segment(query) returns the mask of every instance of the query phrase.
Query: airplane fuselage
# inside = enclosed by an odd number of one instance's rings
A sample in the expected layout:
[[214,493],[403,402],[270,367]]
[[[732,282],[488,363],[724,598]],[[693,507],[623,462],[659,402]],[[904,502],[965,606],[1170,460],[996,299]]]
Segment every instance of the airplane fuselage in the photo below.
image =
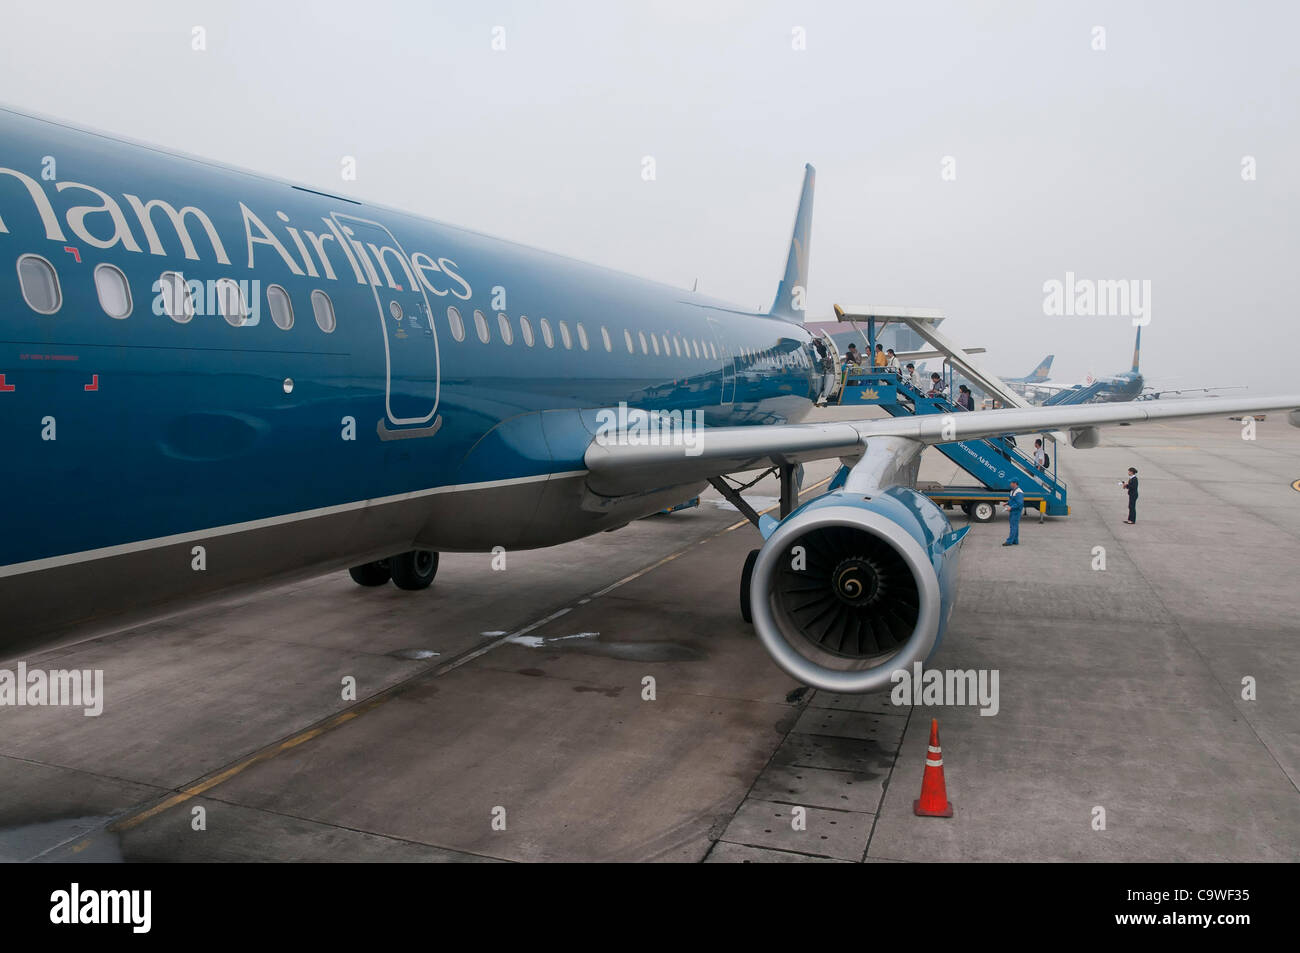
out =
[[585,486],[583,458],[605,408],[628,407],[697,414],[707,426],[792,422],[807,413],[821,386],[807,331],[794,324],[654,283],[420,218],[0,110],[0,440],[5,459],[0,478],[0,615],[7,629],[41,629],[246,583],[345,566],[415,548],[480,551],[550,545],[615,527],[693,495],[697,487],[666,487],[618,500],[595,497]]

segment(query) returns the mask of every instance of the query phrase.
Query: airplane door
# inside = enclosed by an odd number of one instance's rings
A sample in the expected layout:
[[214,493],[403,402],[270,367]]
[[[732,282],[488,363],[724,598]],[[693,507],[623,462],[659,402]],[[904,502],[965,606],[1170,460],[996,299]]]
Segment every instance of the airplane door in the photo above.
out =
[[377,336],[383,347],[385,362],[385,417],[377,423],[381,440],[431,436],[442,424],[437,414],[440,386],[440,366],[437,336],[430,305],[407,254],[388,229],[381,224],[335,212],[331,216],[351,245],[350,250],[369,279],[377,314]]
[[717,321],[710,317],[709,324],[717,345],[722,363],[722,380],[720,404],[727,405],[734,403],[735,385],[735,360],[720,331]]

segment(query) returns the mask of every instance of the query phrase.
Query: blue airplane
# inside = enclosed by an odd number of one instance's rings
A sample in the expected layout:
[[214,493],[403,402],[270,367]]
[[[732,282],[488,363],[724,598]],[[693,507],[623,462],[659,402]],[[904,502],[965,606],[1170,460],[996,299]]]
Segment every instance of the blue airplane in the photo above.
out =
[[1076,404],[1132,401],[1141,397],[1145,388],[1145,381],[1140,371],[1141,325],[1136,333],[1131,369],[1127,371],[1055,391],[1044,402],[1044,406],[1072,405]]
[[[741,578],[758,635],[781,668],[811,686],[858,692],[888,688],[890,671],[931,656],[951,612],[960,539],[940,509],[913,489],[920,453],[927,444],[1067,428],[1079,446],[1095,444],[1100,424],[1286,409],[1300,426],[1300,396],[964,413],[954,427],[940,416],[802,424],[823,383],[801,310],[807,282],[815,171],[807,167],[785,269],[771,310],[761,313],[390,209],[7,110],[0,114],[0,644],[160,608],[210,593],[348,567],[357,583],[419,590],[433,582],[439,553],[548,546],[609,530],[691,498],[726,475],[776,465],[781,477],[781,519],[758,515],[736,496],[764,539]],[[845,461],[826,494],[796,507],[800,463],[837,457]]]
[[1028,374],[1022,377],[1008,378],[1003,379],[1004,383],[1029,384],[1040,384],[1049,380],[1050,369],[1054,359],[1054,354],[1049,354]]

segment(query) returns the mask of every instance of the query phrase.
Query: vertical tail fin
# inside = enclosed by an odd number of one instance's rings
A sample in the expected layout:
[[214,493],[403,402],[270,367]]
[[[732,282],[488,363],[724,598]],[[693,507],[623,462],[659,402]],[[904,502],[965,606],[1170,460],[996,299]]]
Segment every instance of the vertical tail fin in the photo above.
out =
[[1028,379],[1034,381],[1040,382],[1048,380],[1051,366],[1054,359],[1054,355],[1049,353],[1031,373]]
[[1134,374],[1139,372],[1141,325],[1137,330],[1131,370]]
[[807,163],[784,274],[779,286],[770,312],[771,316],[796,323],[803,323],[806,304],[806,296],[815,174],[815,168]]

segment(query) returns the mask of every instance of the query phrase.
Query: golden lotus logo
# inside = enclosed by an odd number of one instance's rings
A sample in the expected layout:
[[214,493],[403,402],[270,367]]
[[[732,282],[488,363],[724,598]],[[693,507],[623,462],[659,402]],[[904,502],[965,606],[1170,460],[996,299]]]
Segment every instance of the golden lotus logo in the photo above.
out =
[[863,389],[862,395],[864,399],[879,399],[879,394],[876,389],[867,387]]

